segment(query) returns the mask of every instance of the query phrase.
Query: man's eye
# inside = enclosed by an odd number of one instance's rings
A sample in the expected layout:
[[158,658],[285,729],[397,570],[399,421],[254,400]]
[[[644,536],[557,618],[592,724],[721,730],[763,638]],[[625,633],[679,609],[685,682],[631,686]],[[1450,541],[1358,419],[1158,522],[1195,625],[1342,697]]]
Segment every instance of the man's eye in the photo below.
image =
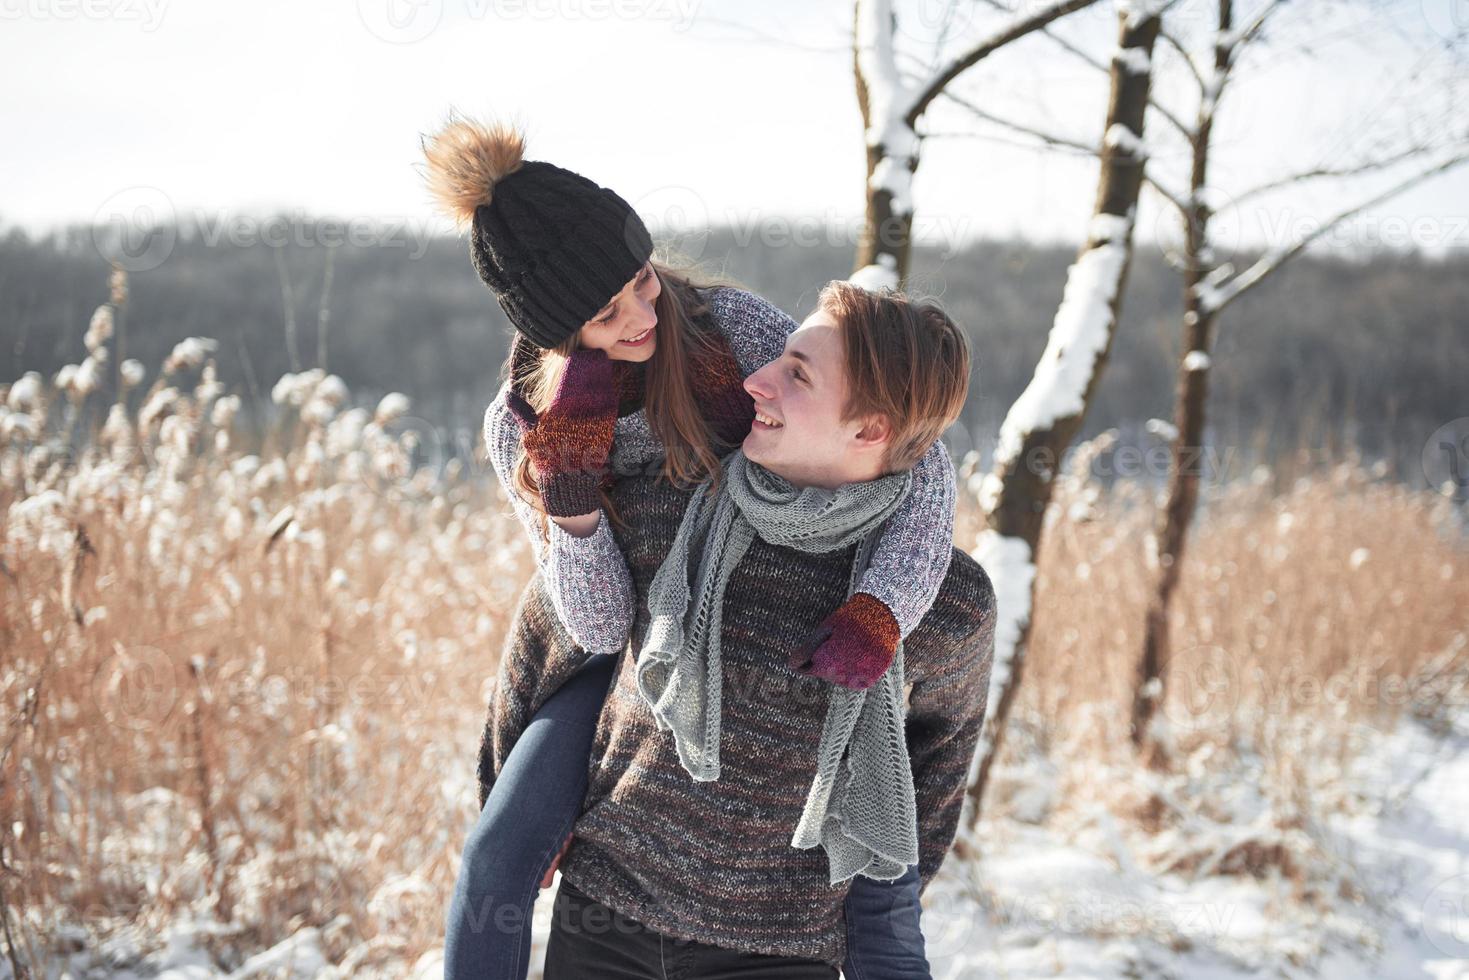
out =
[[805,377],[799,369],[793,368],[791,371],[791,376],[796,380],[804,382],[806,380]]

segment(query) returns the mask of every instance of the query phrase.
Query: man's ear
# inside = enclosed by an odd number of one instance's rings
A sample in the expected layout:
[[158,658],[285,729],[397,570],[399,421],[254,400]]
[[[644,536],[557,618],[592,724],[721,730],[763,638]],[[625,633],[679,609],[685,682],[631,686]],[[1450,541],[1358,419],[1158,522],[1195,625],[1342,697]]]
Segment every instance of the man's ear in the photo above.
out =
[[867,416],[854,438],[861,449],[881,449],[885,448],[892,435],[892,425],[888,419],[880,415]]

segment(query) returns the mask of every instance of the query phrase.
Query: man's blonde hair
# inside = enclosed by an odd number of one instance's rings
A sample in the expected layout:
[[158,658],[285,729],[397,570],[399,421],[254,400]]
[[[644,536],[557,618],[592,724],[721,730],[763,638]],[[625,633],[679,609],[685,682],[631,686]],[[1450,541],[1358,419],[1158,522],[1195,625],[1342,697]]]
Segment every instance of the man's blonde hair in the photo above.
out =
[[893,428],[883,462],[884,472],[898,472],[914,466],[961,412],[967,396],[971,358],[963,331],[934,302],[913,300],[895,290],[870,291],[846,281],[830,281],[819,294],[818,307],[836,320],[844,345],[848,396],[842,420],[876,415],[885,418]]

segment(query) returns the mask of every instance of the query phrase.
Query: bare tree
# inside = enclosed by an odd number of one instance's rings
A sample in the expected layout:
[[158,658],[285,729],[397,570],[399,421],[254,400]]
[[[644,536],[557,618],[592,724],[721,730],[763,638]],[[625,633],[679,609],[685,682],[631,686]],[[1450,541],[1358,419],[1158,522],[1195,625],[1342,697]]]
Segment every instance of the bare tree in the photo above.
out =
[[922,77],[907,76],[899,70],[895,36],[896,20],[891,0],[857,0],[854,12],[854,68],[858,100],[863,119],[867,159],[866,210],[852,279],[864,285],[897,287],[906,277],[913,225],[912,176],[919,165],[921,138],[916,128],[927,109],[952,81],[995,51],[1041,29],[1068,14],[1089,7],[1098,0],[1050,0],[1034,12],[1014,14],[999,29],[966,46],[958,56],[942,62]]
[[292,286],[289,269],[283,254],[283,248],[275,247],[273,252],[282,294],[286,346],[291,372],[295,373],[301,371],[301,364],[299,356],[295,305],[295,291]]
[[326,249],[325,265],[318,309],[317,334],[317,351],[316,366],[323,371],[327,371],[328,334],[330,319],[329,303],[334,271],[336,248],[330,247]]
[[993,761],[998,753],[1020,681],[1030,623],[1037,551],[1061,456],[1078,431],[1109,354],[1131,259],[1136,210],[1146,162],[1143,134],[1152,80],[1152,52],[1167,3],[1125,5],[1119,14],[1118,43],[1109,63],[1110,93],[1099,153],[1101,160],[1096,201],[1085,242],[1071,267],[1044,351],[1029,384],[1009,410],[1002,426],[992,470],[983,480],[980,502],[987,520],[974,553],[995,583],[999,616],[987,716],[973,763],[960,824],[965,841],[970,842]]
[[[1160,19],[1172,5],[1164,1],[1149,8],[1123,4],[1123,39],[1110,63],[1097,59],[1043,25],[1037,32],[1113,79],[1107,131],[1100,147],[992,112],[948,91],[940,94],[982,121],[1041,146],[1104,158],[1097,216],[1080,260],[1069,270],[1066,292],[1035,377],[1005,418],[993,471],[983,481],[980,495],[988,525],[975,552],[995,580],[1000,600],[996,655],[985,731],[974,760],[961,827],[961,845],[970,835],[1018,687],[1030,625],[1036,551],[1060,456],[1078,429],[1108,352],[1127,271],[1126,259],[1115,261],[1115,289],[1109,291],[1085,288],[1098,282],[1096,272],[1078,274],[1093,245],[1106,243],[1095,225],[1098,216],[1119,214],[1102,206],[1109,186],[1121,188],[1117,173],[1108,175],[1107,154],[1122,155],[1134,166],[1131,173],[1181,215],[1188,230],[1181,270],[1189,274],[1186,290],[1194,299],[1184,318],[1188,341],[1180,367],[1178,398],[1180,423],[1175,440],[1169,502],[1160,515],[1160,570],[1170,541],[1182,542],[1197,493],[1198,474],[1179,462],[1201,457],[1208,330],[1220,309],[1340,222],[1464,161],[1464,136],[1451,137],[1449,153],[1385,191],[1339,213],[1308,234],[1268,253],[1237,275],[1231,265],[1215,261],[1206,232],[1211,213],[1204,166],[1192,159],[1188,194],[1177,193],[1142,167],[1153,151],[1141,138],[1143,110],[1165,122],[1164,132],[1181,134],[1191,147],[1207,144],[1224,82],[1241,46],[1258,36],[1273,2],[1241,28],[1212,31],[1209,40],[1219,66],[1211,79],[1187,54],[1186,46]],[[1182,68],[1199,90],[1199,118],[1192,126],[1160,99],[1149,75],[1154,72],[1151,40],[1143,46],[1140,30],[1146,20],[1169,52],[1182,55]],[[1410,159],[1436,155],[1433,147],[1405,146],[1351,166],[1318,166],[1237,195],[1235,202],[1313,178],[1353,176],[1386,169]],[[1162,698],[1162,680],[1145,668],[1137,688],[1153,706]],[[1106,308],[1105,326],[1087,332],[1078,313],[1089,308],[1097,325]],[[1137,122],[1119,128],[1123,90]],[[1147,729],[1146,720],[1134,724],[1134,739]],[[1126,86],[1128,72],[1148,76]],[[1159,651],[1152,663],[1163,663],[1167,656]],[[1170,81],[1164,92],[1179,88]]]
[[[1158,515],[1150,563],[1155,569],[1153,591],[1147,610],[1131,718],[1131,738],[1151,766],[1168,766],[1167,735],[1158,730],[1163,718],[1155,712],[1166,694],[1169,654],[1169,610],[1179,580],[1189,528],[1198,501],[1213,333],[1221,313],[1228,304],[1269,277],[1312,242],[1355,215],[1469,159],[1469,129],[1448,127],[1445,140],[1413,141],[1406,132],[1396,134],[1390,149],[1350,165],[1328,164],[1289,174],[1233,196],[1233,203],[1321,178],[1339,179],[1412,165],[1412,171],[1384,190],[1336,212],[1309,231],[1268,250],[1241,272],[1216,257],[1210,233],[1214,211],[1208,178],[1215,121],[1235,69],[1247,47],[1258,42],[1284,5],[1283,0],[1268,0],[1237,27],[1233,0],[1218,0],[1216,28],[1209,40],[1213,55],[1210,70],[1200,69],[1184,40],[1165,30],[1164,41],[1181,56],[1197,92],[1198,108],[1194,124],[1180,128],[1190,147],[1187,193],[1170,193],[1154,179],[1153,185],[1182,219],[1184,234],[1180,264],[1184,287],[1183,352],[1178,372],[1166,500]],[[1345,126],[1361,127],[1361,120],[1353,117]]]

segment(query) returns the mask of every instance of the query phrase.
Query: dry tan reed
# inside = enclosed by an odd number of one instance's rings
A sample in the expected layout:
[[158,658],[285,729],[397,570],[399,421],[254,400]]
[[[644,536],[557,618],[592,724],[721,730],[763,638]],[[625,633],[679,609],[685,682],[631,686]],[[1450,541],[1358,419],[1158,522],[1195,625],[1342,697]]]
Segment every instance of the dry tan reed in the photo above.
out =
[[[475,816],[474,754],[502,638],[531,565],[526,542],[477,462],[450,465],[443,479],[412,466],[405,437],[393,435],[401,397],[370,413],[347,409],[340,380],[307,373],[276,385],[284,420],[260,456],[240,453],[203,349],[190,348],[147,395],[148,411],[114,414],[100,440],[73,457],[44,448],[67,414],[67,394],[31,381],[1,388],[0,513],[4,513],[1,689],[6,707],[0,760],[5,924],[17,959],[39,965],[63,935],[135,932],[140,948],[183,913],[209,913],[222,924],[210,944],[225,967],[307,925],[323,928],[327,950],[349,975],[395,974],[438,946],[463,838]],[[1145,542],[1152,504],[1134,482],[1106,490],[1074,477],[1064,487],[1042,549],[1036,629],[1007,761],[1042,755],[1060,770],[1061,797],[1040,814],[1020,814],[1019,786],[997,783],[995,814],[1060,821],[1082,804],[1102,800],[1154,838],[1219,805],[1209,774],[1248,772],[1281,815],[1279,833],[1299,832],[1331,798],[1348,757],[1404,709],[1432,716],[1463,693],[1445,685],[1462,674],[1469,572],[1461,526],[1446,499],[1392,485],[1349,462],[1305,477],[1281,493],[1250,479],[1211,489],[1189,552],[1174,625],[1169,719],[1188,769],[1172,783],[1133,778],[1124,728],[1148,582]],[[1160,865],[1209,873],[1251,873],[1310,859],[1285,836],[1206,858],[1174,845],[1156,857]],[[966,505],[955,540],[971,543],[979,518]]]

